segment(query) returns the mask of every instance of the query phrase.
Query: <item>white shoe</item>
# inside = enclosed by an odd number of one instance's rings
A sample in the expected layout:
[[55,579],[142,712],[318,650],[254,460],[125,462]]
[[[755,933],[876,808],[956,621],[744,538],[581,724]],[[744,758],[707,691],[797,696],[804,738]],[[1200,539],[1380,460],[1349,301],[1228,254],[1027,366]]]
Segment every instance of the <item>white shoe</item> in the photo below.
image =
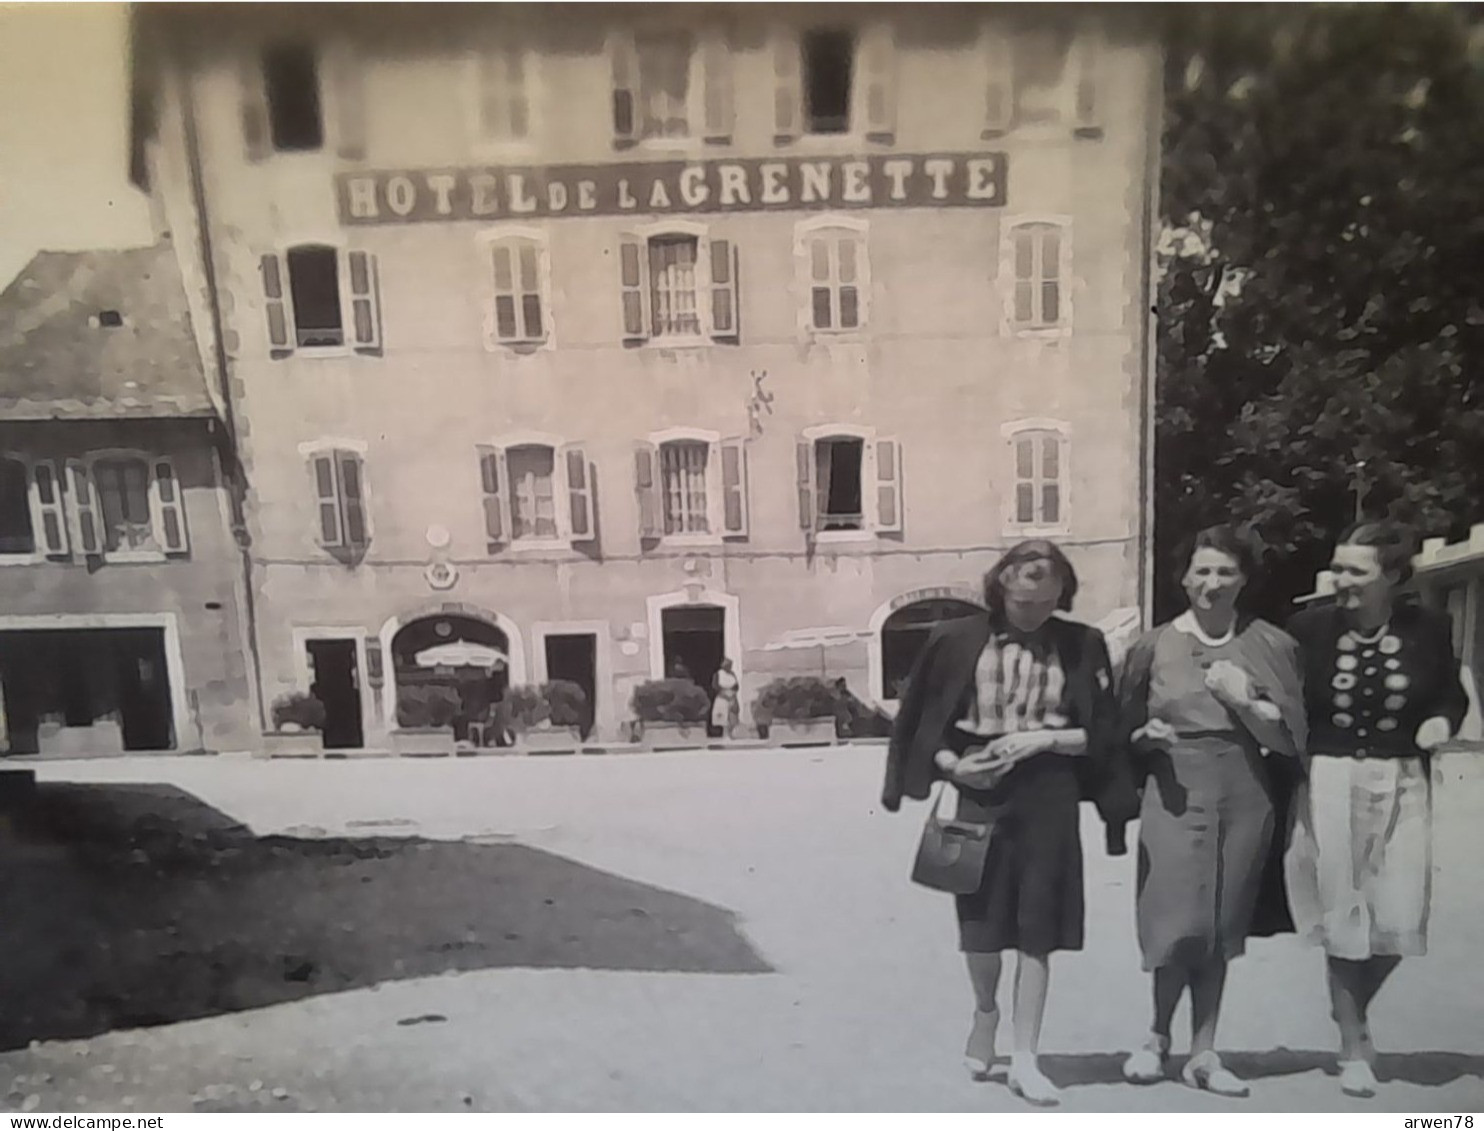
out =
[[1218,1095],[1230,1098],[1246,1098],[1250,1093],[1249,1087],[1226,1068],[1214,1051],[1207,1051],[1190,1058],[1182,1073],[1182,1079],[1189,1086]]
[[1051,1107],[1059,1105],[1062,1092],[1041,1071],[1034,1056],[1018,1055],[1012,1058],[1007,1084],[1014,1094],[1036,1106]]
[[996,1033],[1000,1016],[998,1010],[986,1011],[976,1010],[973,1027],[967,1043],[964,1055],[965,1066],[974,1077],[981,1078],[989,1074],[995,1058]]
[[1341,1088],[1345,1095],[1357,1098],[1370,1098],[1376,1095],[1379,1084],[1369,1063],[1365,1059],[1339,1062]]
[[1153,1033],[1145,1045],[1131,1054],[1124,1063],[1122,1071],[1126,1081],[1137,1084],[1151,1084],[1167,1079],[1170,1038]]

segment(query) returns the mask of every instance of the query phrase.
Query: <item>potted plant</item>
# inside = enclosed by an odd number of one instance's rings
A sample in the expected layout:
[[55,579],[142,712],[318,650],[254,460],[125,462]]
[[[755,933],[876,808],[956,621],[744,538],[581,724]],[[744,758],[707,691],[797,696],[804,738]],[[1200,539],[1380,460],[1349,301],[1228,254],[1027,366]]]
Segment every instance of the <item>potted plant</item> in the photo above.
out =
[[389,733],[393,752],[403,756],[450,756],[455,753],[456,745],[452,723],[462,704],[458,694],[454,689],[441,685],[432,684],[399,688],[397,707],[397,728]]
[[501,703],[501,715],[507,728],[515,734],[517,746],[528,753],[571,752],[577,750],[581,742],[580,728],[585,710],[586,696],[579,685],[566,681],[555,681],[539,686],[527,685],[510,687]]
[[325,709],[321,700],[307,692],[297,691],[281,695],[273,703],[270,711],[273,729],[264,736],[265,753],[270,757],[312,757],[323,753],[322,731],[325,721]]
[[693,681],[680,679],[649,680],[637,686],[631,698],[631,708],[641,725],[644,745],[649,750],[686,749],[706,746],[706,726],[710,712],[710,696]]
[[753,717],[761,732],[766,727],[769,739],[783,746],[832,744],[835,740],[843,706],[838,688],[817,676],[776,678],[764,687],[753,704]]

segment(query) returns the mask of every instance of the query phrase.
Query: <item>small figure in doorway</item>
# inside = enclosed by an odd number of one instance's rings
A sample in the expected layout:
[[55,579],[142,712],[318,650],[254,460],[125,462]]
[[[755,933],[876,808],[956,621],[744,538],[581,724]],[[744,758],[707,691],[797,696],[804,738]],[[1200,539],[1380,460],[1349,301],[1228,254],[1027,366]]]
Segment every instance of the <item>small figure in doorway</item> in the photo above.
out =
[[677,657],[672,663],[669,670],[668,678],[675,680],[681,680],[694,682],[694,678],[688,666],[682,658]]
[[726,738],[733,738],[739,717],[739,681],[733,670],[733,664],[730,658],[724,658],[712,681],[713,701],[711,715],[711,725],[719,729]]

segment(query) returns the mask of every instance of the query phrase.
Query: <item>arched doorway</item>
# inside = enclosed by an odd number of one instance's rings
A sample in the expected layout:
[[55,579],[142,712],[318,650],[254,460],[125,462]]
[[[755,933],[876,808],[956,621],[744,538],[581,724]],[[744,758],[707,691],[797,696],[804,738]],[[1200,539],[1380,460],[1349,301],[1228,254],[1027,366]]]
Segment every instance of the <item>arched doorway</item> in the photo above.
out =
[[[457,740],[466,739],[470,722],[488,722],[510,684],[510,639],[504,630],[484,620],[465,614],[428,614],[403,624],[391,638],[390,653],[395,694],[394,717],[397,726],[428,725],[430,702],[453,700],[452,722]],[[434,715],[448,708],[431,707]]]
[[901,690],[933,629],[946,622],[982,613],[983,607],[958,598],[930,598],[912,602],[894,610],[880,627],[881,670],[881,686],[872,689],[882,700],[899,701]]

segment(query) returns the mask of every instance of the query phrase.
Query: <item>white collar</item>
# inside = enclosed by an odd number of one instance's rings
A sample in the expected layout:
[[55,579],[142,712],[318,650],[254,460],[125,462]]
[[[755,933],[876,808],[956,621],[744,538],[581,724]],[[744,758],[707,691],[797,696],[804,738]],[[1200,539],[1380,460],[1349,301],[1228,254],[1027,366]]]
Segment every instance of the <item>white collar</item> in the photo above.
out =
[[1223,637],[1212,637],[1207,635],[1201,627],[1192,610],[1188,610],[1175,618],[1172,625],[1178,630],[1194,637],[1209,647],[1221,646],[1231,642],[1236,634],[1236,623]]

